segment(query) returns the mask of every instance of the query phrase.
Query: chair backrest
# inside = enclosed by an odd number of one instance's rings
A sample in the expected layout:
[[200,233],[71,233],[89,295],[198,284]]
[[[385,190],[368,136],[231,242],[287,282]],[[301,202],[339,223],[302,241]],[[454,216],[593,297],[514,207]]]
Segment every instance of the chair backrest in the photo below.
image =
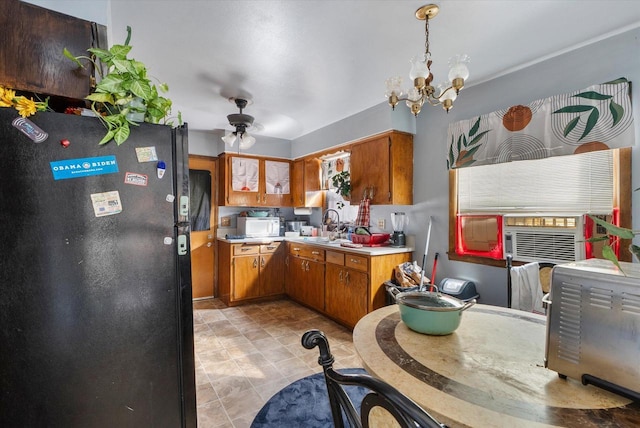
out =
[[[539,268],[539,273],[540,283],[543,294],[550,292],[551,284],[551,272],[556,263],[544,262],[538,262]],[[507,278],[507,289],[508,287],[507,299],[508,307],[511,308],[512,292],[512,281],[511,270],[513,266],[512,262],[512,258],[511,254],[507,254],[506,258]]]
[[[346,420],[350,427],[369,428],[369,414],[376,406],[386,409],[399,424],[403,428],[427,427],[440,428],[446,427],[430,415],[416,403],[393,387],[385,382],[369,375],[343,374],[336,372],[332,367],[334,358],[330,351],[328,340],[322,331],[316,330],[309,330],[302,336],[302,345],[309,350],[318,345],[320,355],[318,362],[323,367],[334,424],[338,428],[344,428]],[[365,395],[361,404],[359,414],[344,389],[344,385],[362,386],[371,391]]]

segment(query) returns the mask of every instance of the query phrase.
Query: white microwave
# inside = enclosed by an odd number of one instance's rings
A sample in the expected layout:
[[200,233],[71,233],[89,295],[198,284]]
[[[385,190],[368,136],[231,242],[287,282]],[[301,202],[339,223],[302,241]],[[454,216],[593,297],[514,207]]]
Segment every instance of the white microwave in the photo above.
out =
[[280,233],[280,221],[278,217],[238,217],[237,222],[237,233],[251,238],[272,237],[277,237]]

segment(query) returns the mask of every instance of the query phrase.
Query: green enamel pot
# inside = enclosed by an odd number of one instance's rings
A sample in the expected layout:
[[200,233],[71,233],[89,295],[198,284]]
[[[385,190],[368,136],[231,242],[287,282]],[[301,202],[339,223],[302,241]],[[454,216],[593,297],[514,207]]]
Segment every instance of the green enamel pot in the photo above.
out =
[[431,335],[447,335],[452,333],[459,327],[461,320],[463,311],[474,305],[477,301],[474,299],[466,303],[454,297],[436,292],[410,291],[398,293],[395,297],[396,303],[398,304],[402,321],[412,330],[421,333]]

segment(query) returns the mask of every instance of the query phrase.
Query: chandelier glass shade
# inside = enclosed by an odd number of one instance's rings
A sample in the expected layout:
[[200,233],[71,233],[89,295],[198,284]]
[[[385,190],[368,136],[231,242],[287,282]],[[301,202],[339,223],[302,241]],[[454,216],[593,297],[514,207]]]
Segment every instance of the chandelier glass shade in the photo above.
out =
[[449,67],[448,80],[433,86],[433,75],[429,69],[432,63],[429,45],[429,21],[437,15],[439,7],[433,4],[429,4],[418,9],[415,13],[416,18],[425,21],[425,52],[412,58],[409,76],[413,83],[413,87],[406,92],[402,87],[402,77],[392,77],[386,80],[386,90],[385,94],[391,107],[394,108],[401,101],[405,101],[413,114],[417,117],[426,101],[431,105],[441,105],[448,112],[452,107],[459,92],[464,86],[465,81],[469,76],[469,71],[467,66],[470,58],[466,55],[455,55],[449,59]]
[[227,131],[225,135],[221,139],[232,148],[237,140],[238,142],[238,148],[243,150],[252,147],[256,141],[255,137],[251,136],[246,130],[252,126],[254,119],[252,116],[242,113],[243,109],[247,106],[248,102],[247,100],[238,98],[231,98],[229,101],[235,102],[236,106],[240,109],[240,113],[232,114],[228,115],[227,118],[231,126],[235,127],[235,131]]

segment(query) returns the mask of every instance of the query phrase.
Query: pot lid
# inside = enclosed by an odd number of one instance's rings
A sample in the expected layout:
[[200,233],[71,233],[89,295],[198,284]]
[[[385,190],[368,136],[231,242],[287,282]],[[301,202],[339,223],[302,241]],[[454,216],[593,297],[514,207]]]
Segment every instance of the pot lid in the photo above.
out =
[[411,291],[399,293],[396,297],[396,302],[413,308],[435,311],[458,311],[464,307],[465,303],[458,299],[451,296],[435,292]]

